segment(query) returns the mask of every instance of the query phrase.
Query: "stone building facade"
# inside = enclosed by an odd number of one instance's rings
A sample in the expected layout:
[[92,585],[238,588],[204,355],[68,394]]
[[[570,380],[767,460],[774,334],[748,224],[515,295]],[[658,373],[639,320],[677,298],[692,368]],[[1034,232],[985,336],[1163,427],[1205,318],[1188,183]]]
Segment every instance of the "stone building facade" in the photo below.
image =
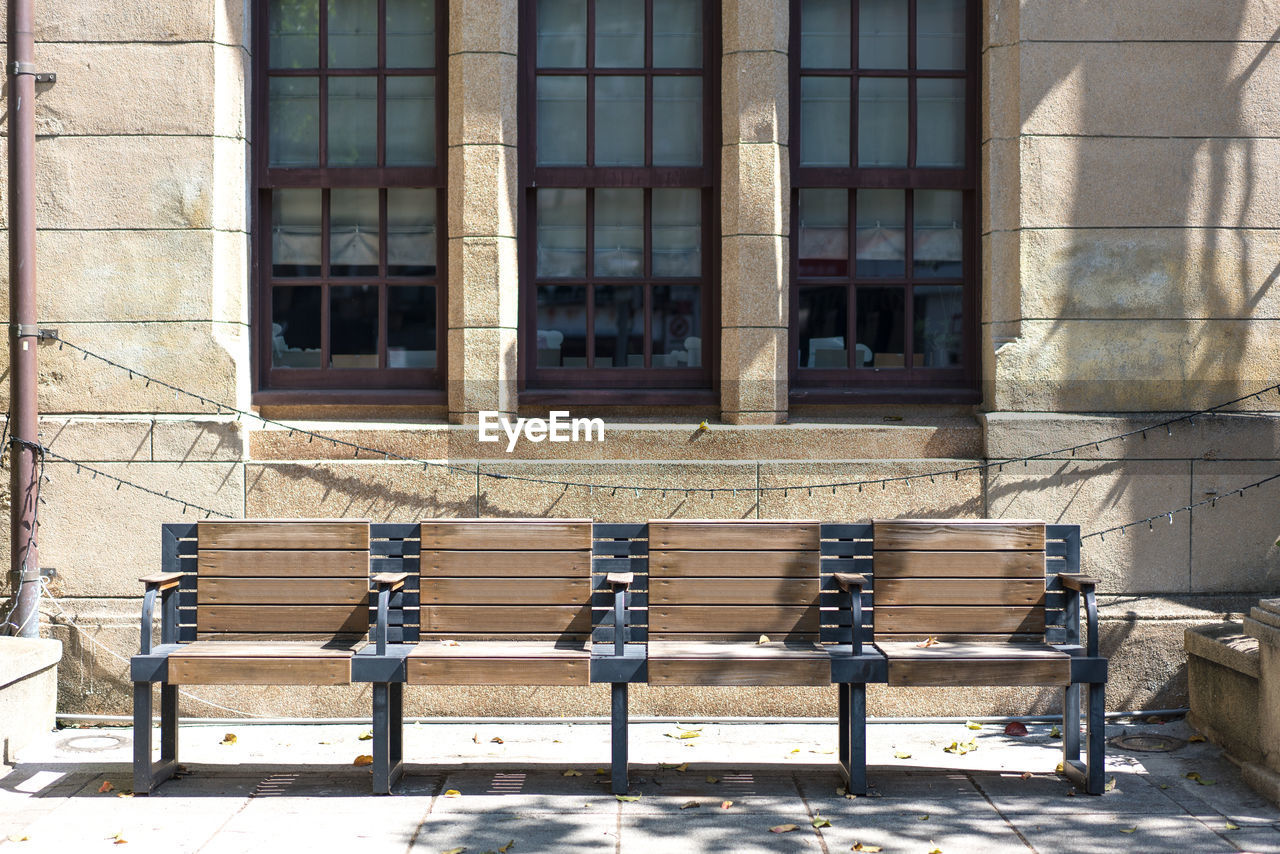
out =
[[[328,0],[39,0],[36,59],[59,79],[37,89],[39,318],[68,341],[219,403],[410,458],[456,463],[447,470],[342,449],[181,396],[67,348],[40,347],[42,440],[59,455],[197,506],[238,517],[576,516],[614,521],[663,517],[863,519],[890,516],[988,516],[1078,523],[1086,533],[1180,509],[1280,472],[1275,393],[1121,442],[1102,439],[1264,389],[1277,381],[1280,235],[1280,4],[1273,0],[1056,0],[704,1]],[[1100,578],[1112,709],[1172,707],[1186,703],[1183,627],[1239,611],[1280,585],[1275,484],[1084,545],[1084,569]],[[44,631],[63,640],[62,712],[127,713],[127,656],[137,648],[139,577],[159,565],[159,525],[198,512],[51,459],[40,512],[42,565],[56,568]],[[608,691],[460,689],[408,692],[411,714],[603,714]],[[357,689],[191,689],[184,714],[365,715],[369,699]],[[834,714],[829,691],[636,691],[636,713]],[[1054,691],[871,691],[871,714],[1045,712],[1060,702]],[[480,411],[543,417],[553,408],[606,420],[605,443],[490,445],[476,441]],[[1013,464],[867,488],[760,490],[921,475],[1008,460]],[[671,491],[588,489],[493,478],[493,473]],[[376,33],[350,22],[373,9]]]

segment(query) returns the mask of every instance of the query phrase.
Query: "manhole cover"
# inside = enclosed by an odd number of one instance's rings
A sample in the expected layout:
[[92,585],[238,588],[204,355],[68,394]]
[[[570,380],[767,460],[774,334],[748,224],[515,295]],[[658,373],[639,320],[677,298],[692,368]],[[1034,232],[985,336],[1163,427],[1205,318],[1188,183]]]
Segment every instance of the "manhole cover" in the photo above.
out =
[[1171,736],[1159,734],[1131,734],[1112,738],[1108,742],[1113,746],[1125,750],[1139,752],[1168,752],[1182,748],[1187,744],[1186,740]]
[[72,737],[61,740],[58,744],[59,749],[75,752],[99,752],[111,750],[126,745],[129,740],[122,736],[111,734],[99,734]]

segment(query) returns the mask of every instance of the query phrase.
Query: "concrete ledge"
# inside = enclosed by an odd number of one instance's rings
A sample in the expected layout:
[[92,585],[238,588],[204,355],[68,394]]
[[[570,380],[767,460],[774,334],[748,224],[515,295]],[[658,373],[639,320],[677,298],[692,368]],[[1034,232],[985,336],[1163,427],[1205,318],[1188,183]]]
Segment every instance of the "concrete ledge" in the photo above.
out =
[[1260,678],[1258,640],[1245,634],[1242,622],[1226,622],[1214,625],[1191,627],[1184,632],[1184,647],[1189,656],[1196,656],[1229,668],[1254,679]]
[[57,695],[57,680],[56,667],[62,656],[62,644],[59,640],[0,637],[0,760],[11,765],[13,754],[38,736],[54,729]]

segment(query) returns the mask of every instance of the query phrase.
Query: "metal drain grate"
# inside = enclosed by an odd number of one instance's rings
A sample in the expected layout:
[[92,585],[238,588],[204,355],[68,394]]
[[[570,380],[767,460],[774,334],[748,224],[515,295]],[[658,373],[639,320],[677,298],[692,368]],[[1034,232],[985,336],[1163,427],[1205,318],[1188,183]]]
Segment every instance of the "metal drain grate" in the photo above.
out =
[[1170,752],[1186,746],[1187,742],[1180,738],[1159,734],[1130,734],[1115,737],[1109,740],[1109,744],[1123,750],[1137,752]]

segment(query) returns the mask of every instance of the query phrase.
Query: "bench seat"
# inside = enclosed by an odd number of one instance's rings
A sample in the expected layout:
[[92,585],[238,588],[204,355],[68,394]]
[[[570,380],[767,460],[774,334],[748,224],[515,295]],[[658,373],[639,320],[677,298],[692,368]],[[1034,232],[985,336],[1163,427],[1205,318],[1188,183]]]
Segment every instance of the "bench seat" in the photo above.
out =
[[920,646],[919,642],[897,641],[877,641],[875,645],[888,661],[888,685],[945,686],[949,685],[986,686],[1065,686],[1071,683],[1071,655],[1054,645],[1030,643],[989,643],[958,641],[941,641],[927,647]]
[[182,645],[168,656],[168,674],[171,681],[178,684],[229,685],[343,685],[351,682],[351,662],[353,654],[368,642],[363,638],[346,641],[303,642],[289,641],[264,642],[200,641]]
[[653,685],[794,686],[827,686],[831,684],[830,653],[817,642],[799,640],[750,645],[739,642],[698,641],[650,641],[648,652],[648,682]]
[[420,642],[406,655],[406,680],[408,684],[453,685],[588,685],[590,655],[586,639],[578,640],[539,643],[524,641],[461,641],[454,645],[429,641]]

